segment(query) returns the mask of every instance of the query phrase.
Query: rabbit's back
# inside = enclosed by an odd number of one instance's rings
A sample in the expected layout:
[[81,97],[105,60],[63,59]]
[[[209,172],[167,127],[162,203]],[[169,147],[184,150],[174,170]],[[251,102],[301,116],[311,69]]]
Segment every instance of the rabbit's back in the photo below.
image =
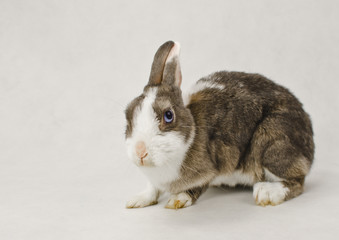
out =
[[223,71],[212,74],[198,81],[190,96],[188,106],[195,120],[197,135],[201,135],[212,160],[220,171],[230,172],[236,169],[246,170],[247,168],[253,170],[254,175],[262,175],[262,165],[256,173],[254,165],[271,164],[270,160],[265,161],[263,156],[268,147],[279,142],[283,145],[281,149],[277,149],[278,154],[285,155],[289,165],[297,158],[304,158],[308,169],[313,160],[314,147],[312,127],[308,114],[303,110],[302,105],[298,100],[289,90],[258,74],[251,74],[239,72],[227,72]]

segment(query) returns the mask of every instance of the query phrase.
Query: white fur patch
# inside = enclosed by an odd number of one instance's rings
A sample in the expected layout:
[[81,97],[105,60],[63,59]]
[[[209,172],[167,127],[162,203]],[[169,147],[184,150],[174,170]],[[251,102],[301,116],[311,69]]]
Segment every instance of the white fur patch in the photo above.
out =
[[259,182],[254,185],[253,190],[253,196],[257,204],[262,206],[271,205],[277,205],[281,203],[285,200],[285,198],[289,191],[290,190],[286,187],[280,182]]
[[[135,111],[133,119],[134,123],[132,135],[126,141],[127,150],[129,158],[139,166],[142,171],[148,178],[155,188],[168,192],[170,183],[179,177],[180,169],[188,149],[192,143],[194,138],[194,128],[189,139],[186,143],[184,136],[177,132],[161,132],[159,128],[159,123],[156,118],[156,114],[153,109],[153,104],[155,100],[157,92],[157,88],[151,88],[144,99],[140,109]],[[137,142],[144,141],[148,155],[143,160],[145,165],[141,166],[140,161],[136,153],[135,147]]]
[[168,133],[154,137],[153,141],[150,148],[152,153],[152,159],[154,162],[156,167],[142,167],[141,169],[143,172],[155,186],[164,191],[168,191],[170,183],[178,178],[183,160],[185,159],[186,153],[189,147],[193,141],[193,133],[191,133],[191,137],[186,144],[183,136],[176,132],[168,132]]
[[254,184],[254,177],[253,175],[244,173],[238,170],[230,174],[224,175],[220,175],[215,178],[210,184],[211,186],[215,186],[226,185],[233,187],[238,184],[244,185],[251,186]]
[[171,196],[165,208],[176,209],[187,207],[192,205],[192,198],[186,193],[183,192],[175,195],[173,195]]
[[[157,92],[157,88],[151,88],[146,95],[142,103],[141,107],[135,110],[133,118],[133,129],[132,136],[126,140],[127,153],[129,157],[136,165],[140,165],[140,160],[137,155],[135,147],[137,142],[141,141],[145,143],[147,151],[153,137],[159,134],[160,131],[158,127],[159,123],[156,118],[156,115],[154,111],[152,106],[155,100]],[[150,159],[149,155],[144,159],[145,165],[151,165]]]
[[189,91],[182,96],[184,96],[183,98],[185,106],[187,106],[190,100],[191,95],[197,93],[206,89],[211,89],[224,90],[224,85],[212,82],[213,81],[199,81],[194,85],[193,86],[190,91]]
[[201,91],[205,89],[210,88],[221,90],[224,90],[224,85],[216,83],[209,81],[198,81],[193,87],[190,93],[193,94]]
[[146,190],[134,197],[129,201],[127,202],[126,207],[129,208],[137,208],[144,207],[156,204],[159,196],[159,191],[150,184],[149,183],[146,189]]

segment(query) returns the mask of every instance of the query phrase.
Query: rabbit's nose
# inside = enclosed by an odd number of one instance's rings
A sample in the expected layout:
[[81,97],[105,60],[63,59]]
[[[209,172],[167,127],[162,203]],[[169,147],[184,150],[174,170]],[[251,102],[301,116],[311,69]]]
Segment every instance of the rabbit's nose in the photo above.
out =
[[139,158],[142,159],[147,155],[146,147],[144,142],[142,141],[140,141],[136,143],[136,153]]

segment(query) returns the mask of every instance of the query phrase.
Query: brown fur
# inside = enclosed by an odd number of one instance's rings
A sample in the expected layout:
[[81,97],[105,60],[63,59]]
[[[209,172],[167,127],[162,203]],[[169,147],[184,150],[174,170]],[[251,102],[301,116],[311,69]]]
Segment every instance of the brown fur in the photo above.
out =
[[[219,72],[199,81],[207,81],[224,85],[225,90],[205,89],[193,95],[187,107],[190,109],[195,121],[196,129],[196,136],[199,136],[199,144],[193,145],[184,163],[182,177],[186,176],[185,165],[194,166],[197,172],[211,168],[209,163],[213,162],[218,174],[229,173],[235,170],[254,174],[256,181],[266,181],[263,171],[264,167],[277,176],[286,180],[285,185],[289,187],[290,191],[287,199],[299,195],[302,191],[303,181],[311,166],[313,159],[314,148],[312,128],[308,115],[304,112],[300,103],[287,89],[280,86],[260,75],[235,72]],[[199,161],[200,156],[208,156],[209,160]]]
[[[126,136],[130,134],[132,130],[133,113],[143,99],[144,94],[152,87],[157,86],[159,91],[153,107],[160,122],[159,129],[164,132],[169,131],[176,131],[182,134],[187,142],[194,130],[194,140],[187,153],[181,168],[180,178],[170,184],[170,191],[174,193],[185,192],[189,194],[194,202],[203,193],[210,182],[218,175],[229,174],[237,170],[252,175],[255,182],[268,181],[265,177],[264,168],[283,180],[283,184],[290,189],[285,201],[302,193],[305,176],[309,171],[313,161],[314,153],[313,133],[310,119],[307,113],[303,110],[302,105],[287,89],[258,74],[252,74],[240,72],[217,72],[198,81],[222,85],[225,89],[206,88],[190,96],[189,104],[184,107],[179,81],[175,79],[175,71],[179,65],[172,62],[170,66],[164,66],[168,53],[171,49],[172,43],[162,45],[156,55],[152,68],[158,73],[151,73],[150,81],[144,89],[144,93],[131,103],[126,110],[127,123]],[[173,110],[175,117],[173,122],[168,124],[163,121],[163,112],[169,109]],[[166,76],[157,74],[166,67]]]
[[136,98],[130,103],[129,104],[126,109],[125,112],[127,123],[125,133],[126,138],[131,136],[131,135],[133,131],[133,117],[135,110],[139,107],[140,109],[142,101],[145,97],[144,93]]
[[154,59],[151,70],[149,81],[149,85],[158,85],[162,82],[163,78],[163,74],[165,67],[165,63],[169,53],[174,45],[174,43],[173,41],[169,41],[160,46],[160,47],[156,54],[155,53]]

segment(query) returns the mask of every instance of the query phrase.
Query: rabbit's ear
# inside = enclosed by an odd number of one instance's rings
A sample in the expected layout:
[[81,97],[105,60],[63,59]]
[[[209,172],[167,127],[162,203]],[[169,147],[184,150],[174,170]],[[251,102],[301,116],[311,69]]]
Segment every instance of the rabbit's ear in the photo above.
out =
[[176,42],[175,42],[167,58],[163,74],[163,83],[169,84],[170,85],[174,85],[178,87],[180,87],[182,81],[182,77],[180,63],[179,59],[180,51],[180,44]]
[[154,57],[149,80],[148,85],[159,85],[164,83],[170,85],[174,84],[179,87],[181,83],[181,72],[179,62],[180,45],[172,41],[168,41],[159,47]]

